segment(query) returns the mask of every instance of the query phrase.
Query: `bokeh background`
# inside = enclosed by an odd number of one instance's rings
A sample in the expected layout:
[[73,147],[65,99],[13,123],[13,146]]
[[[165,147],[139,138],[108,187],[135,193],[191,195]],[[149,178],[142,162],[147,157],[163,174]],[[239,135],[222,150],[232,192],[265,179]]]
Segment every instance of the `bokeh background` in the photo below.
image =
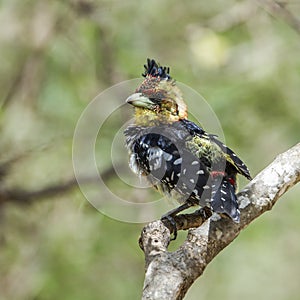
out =
[[[299,1],[282,1],[276,5],[271,1],[166,1],[50,0],[0,0],[0,7],[0,154],[0,299],[18,300],[79,299],[140,299],[144,273],[143,254],[137,242],[143,224],[132,224],[112,219],[100,213],[89,204],[77,186],[72,167],[72,142],[75,126],[83,110],[94,97],[114,84],[140,76],[147,57],[152,57],[171,67],[173,77],[195,89],[205,97],[220,121],[228,144],[244,159],[254,176],[280,153],[299,142],[300,112],[300,26],[297,20],[300,14]],[[187,294],[186,299],[263,299],[282,300],[299,298],[300,258],[300,187],[296,186],[279,200],[274,209],[257,220],[213,261]],[[100,170],[109,188],[135,199],[150,200],[157,195],[149,189],[135,189],[121,183],[111,166],[109,158],[96,154],[99,163],[105,161]],[[124,123],[118,114],[104,129],[101,144],[96,150],[109,152],[114,135]],[[187,233],[182,232],[170,248],[175,250]],[[87,178],[87,184],[98,184]],[[121,115],[131,114],[130,108]],[[240,180],[240,186],[246,185],[246,181]],[[129,95],[124,95],[120,103]]]

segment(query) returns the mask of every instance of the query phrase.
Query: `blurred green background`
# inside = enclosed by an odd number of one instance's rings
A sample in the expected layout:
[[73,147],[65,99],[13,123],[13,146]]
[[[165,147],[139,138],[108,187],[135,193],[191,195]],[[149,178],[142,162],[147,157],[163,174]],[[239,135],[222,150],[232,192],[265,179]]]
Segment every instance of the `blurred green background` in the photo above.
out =
[[[72,162],[72,138],[77,121],[87,104],[100,92],[124,80],[140,77],[147,57],[152,57],[171,67],[172,76],[196,90],[206,98],[220,120],[228,144],[240,155],[255,175],[272,161],[276,155],[299,142],[300,112],[300,35],[283,19],[255,1],[159,1],[25,0],[0,0],[0,29],[0,108],[0,299],[73,299],[140,299],[144,273],[144,256],[137,243],[142,224],[130,224],[111,219],[101,214],[86,201],[74,181]],[[281,199],[271,212],[264,215],[248,228],[210,264],[202,277],[196,282],[188,293],[185,299],[299,299],[300,281],[300,189],[297,185]],[[119,188],[130,196],[149,200],[157,194],[147,190],[140,191],[121,185],[110,172],[107,177],[107,184],[117,192]],[[116,117],[106,132],[102,146],[109,150],[114,133],[124,124]],[[299,17],[300,3],[286,1],[284,8]],[[171,248],[176,249],[187,233],[182,232]],[[241,187],[247,182],[241,180]]]

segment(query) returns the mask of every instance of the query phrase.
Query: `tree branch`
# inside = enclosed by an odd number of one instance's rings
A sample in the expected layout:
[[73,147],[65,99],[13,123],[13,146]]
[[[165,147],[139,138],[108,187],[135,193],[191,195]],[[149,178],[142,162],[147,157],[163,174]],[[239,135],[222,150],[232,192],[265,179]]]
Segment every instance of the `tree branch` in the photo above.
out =
[[[12,187],[14,188],[4,188],[0,186],[0,206],[9,202],[12,202],[18,204],[31,204],[42,199],[47,199],[51,197],[55,197],[61,194],[66,193],[75,188],[78,187],[78,180],[82,183],[89,184],[98,184],[99,180],[98,176],[94,177],[90,175],[79,180],[75,178],[72,178],[67,181],[61,183],[55,184],[51,184],[42,188],[34,190],[27,190],[27,189]],[[106,181],[116,176],[115,170],[113,166],[112,166],[101,173],[102,180]],[[0,178],[1,180],[1,175],[6,173],[12,162],[9,161],[4,164],[0,165]],[[118,165],[118,169],[124,168],[126,167],[122,165]],[[1,167],[1,166],[3,167],[3,171]]]
[[[279,155],[273,162],[256,176],[238,195],[238,199],[241,212],[241,222],[237,224],[226,218],[220,218],[215,215],[204,222],[200,227],[191,229],[189,231],[186,239],[180,248],[176,251],[171,253],[167,251],[170,240],[170,230],[160,221],[155,221],[145,226],[142,232],[140,240],[140,245],[145,254],[146,266],[146,270],[142,300],[149,299],[182,299],[191,285],[203,272],[208,264],[217,254],[234,240],[239,234],[241,230],[266,211],[271,209],[280,197],[300,180],[300,143],[295,146],[284,153]],[[180,221],[184,226],[185,229],[195,227],[195,220],[183,216]],[[205,220],[201,219],[199,225]]]
[[300,33],[300,19],[295,16],[291,11],[286,8],[286,4],[288,4],[282,1],[266,0],[257,0],[258,3],[266,10],[272,15],[281,19],[297,32],[299,35]]

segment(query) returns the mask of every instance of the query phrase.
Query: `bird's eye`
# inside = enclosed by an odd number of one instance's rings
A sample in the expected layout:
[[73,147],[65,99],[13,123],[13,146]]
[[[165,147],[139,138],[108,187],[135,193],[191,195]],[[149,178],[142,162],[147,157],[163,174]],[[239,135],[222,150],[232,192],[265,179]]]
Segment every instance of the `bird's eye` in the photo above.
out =
[[159,104],[160,101],[161,103],[161,99],[154,97],[149,97],[149,98],[153,103],[158,104]]

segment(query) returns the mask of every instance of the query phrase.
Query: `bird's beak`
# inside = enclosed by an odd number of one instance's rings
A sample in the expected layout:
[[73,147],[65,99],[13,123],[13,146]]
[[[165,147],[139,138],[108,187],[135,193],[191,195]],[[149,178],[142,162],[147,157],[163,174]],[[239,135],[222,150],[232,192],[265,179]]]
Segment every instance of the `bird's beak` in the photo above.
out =
[[149,109],[153,109],[156,107],[155,103],[151,101],[148,97],[145,96],[141,93],[135,93],[131,95],[126,99],[126,102],[136,107]]

